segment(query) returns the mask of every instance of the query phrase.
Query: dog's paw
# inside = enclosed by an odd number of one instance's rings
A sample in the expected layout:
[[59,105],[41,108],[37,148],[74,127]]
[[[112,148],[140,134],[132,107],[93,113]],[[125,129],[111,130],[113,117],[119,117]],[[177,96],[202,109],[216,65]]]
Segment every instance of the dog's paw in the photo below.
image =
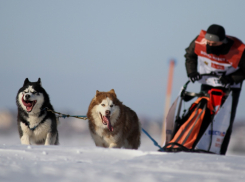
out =
[[111,143],[109,146],[109,148],[121,148],[115,143]]
[[20,140],[21,140],[21,144],[26,145],[30,145],[30,141],[28,136],[27,135],[23,135]]

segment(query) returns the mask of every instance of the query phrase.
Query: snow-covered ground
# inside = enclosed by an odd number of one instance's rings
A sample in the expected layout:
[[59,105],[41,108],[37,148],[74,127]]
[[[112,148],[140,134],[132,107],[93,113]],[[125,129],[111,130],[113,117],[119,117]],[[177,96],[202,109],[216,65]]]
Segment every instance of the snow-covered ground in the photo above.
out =
[[142,143],[139,150],[113,149],[107,149],[95,147],[89,135],[72,135],[68,136],[61,133],[60,142],[60,146],[25,146],[20,144],[17,132],[12,134],[4,137],[0,136],[0,182],[42,182],[46,181],[59,182],[65,182],[90,181],[94,182],[139,181],[144,182],[167,181],[179,182],[180,181],[195,182],[199,181],[208,182],[228,181],[232,182],[245,181],[245,157],[231,155],[223,156],[208,154],[178,153],[167,153],[157,152],[157,147],[142,133]]
[[[105,182],[128,181],[153,182],[157,181],[188,182],[195,182],[199,181],[206,182],[226,182],[224,181],[235,182],[245,182],[245,173],[244,138],[245,134],[243,125],[238,125],[238,127],[234,127],[235,131],[232,136],[231,141],[227,155],[223,156],[208,154],[178,153],[165,153],[157,152],[158,149],[146,135],[142,133],[140,150],[112,149],[96,148],[89,134],[87,123],[77,119],[71,120],[65,120],[61,119],[59,127],[60,146],[25,146],[20,144],[16,123],[13,118],[12,124],[7,125],[6,118],[0,124],[0,182],[60,182],[75,182],[80,181]],[[157,130],[158,126],[151,125],[155,127],[149,127],[145,128],[158,143],[161,137],[159,131]]]
[[75,181],[109,182],[122,181],[139,181],[144,182],[165,181],[184,182],[182,181],[192,182],[203,181],[207,182],[230,181],[234,182],[245,181],[245,157],[237,156],[222,156],[207,154],[173,153],[164,153],[153,151],[132,150],[120,149],[107,149],[88,146],[79,147],[73,146],[34,146],[12,145],[0,144],[0,182],[11,181],[39,182],[50,181],[68,182]]

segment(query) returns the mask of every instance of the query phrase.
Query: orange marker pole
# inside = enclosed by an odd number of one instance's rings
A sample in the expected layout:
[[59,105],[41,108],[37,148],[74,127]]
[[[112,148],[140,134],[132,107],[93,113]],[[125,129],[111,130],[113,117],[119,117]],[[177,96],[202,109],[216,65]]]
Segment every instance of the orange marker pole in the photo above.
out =
[[163,120],[162,130],[161,145],[162,147],[165,143],[166,135],[166,119],[170,106],[171,97],[172,87],[173,77],[175,62],[174,60],[170,60],[169,72],[168,79],[167,89],[166,96],[165,106]]

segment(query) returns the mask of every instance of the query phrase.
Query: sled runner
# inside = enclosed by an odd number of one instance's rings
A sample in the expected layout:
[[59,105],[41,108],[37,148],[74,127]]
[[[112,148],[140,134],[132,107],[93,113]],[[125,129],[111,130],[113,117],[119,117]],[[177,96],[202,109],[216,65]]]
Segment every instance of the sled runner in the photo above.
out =
[[[183,151],[192,152],[200,152],[220,154],[221,145],[225,136],[230,123],[231,108],[232,102],[232,98],[230,89],[212,89],[207,92],[203,92],[198,93],[190,92],[186,91],[188,85],[191,81],[187,81],[185,85],[183,86],[179,95],[174,102],[171,107],[166,118],[166,135],[165,144],[160,151],[173,152]],[[184,102],[188,102],[195,98],[198,98],[191,105],[187,111],[185,110],[181,111],[182,105]],[[210,74],[203,74],[202,77],[211,76]],[[214,77],[219,77],[216,75],[211,75]]]

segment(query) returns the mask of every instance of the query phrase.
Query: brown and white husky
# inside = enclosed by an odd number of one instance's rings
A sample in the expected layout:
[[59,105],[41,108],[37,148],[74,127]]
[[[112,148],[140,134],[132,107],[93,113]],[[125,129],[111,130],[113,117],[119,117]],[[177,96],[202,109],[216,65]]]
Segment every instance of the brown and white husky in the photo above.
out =
[[89,127],[91,135],[96,145],[97,146],[109,148],[120,148],[122,147],[128,149],[136,149],[140,146],[140,142],[141,130],[140,123],[136,113],[128,107],[122,104],[118,99],[115,93],[114,88],[108,92],[99,92],[97,89],[95,97],[92,100],[89,106],[88,110],[87,115],[89,122]]

